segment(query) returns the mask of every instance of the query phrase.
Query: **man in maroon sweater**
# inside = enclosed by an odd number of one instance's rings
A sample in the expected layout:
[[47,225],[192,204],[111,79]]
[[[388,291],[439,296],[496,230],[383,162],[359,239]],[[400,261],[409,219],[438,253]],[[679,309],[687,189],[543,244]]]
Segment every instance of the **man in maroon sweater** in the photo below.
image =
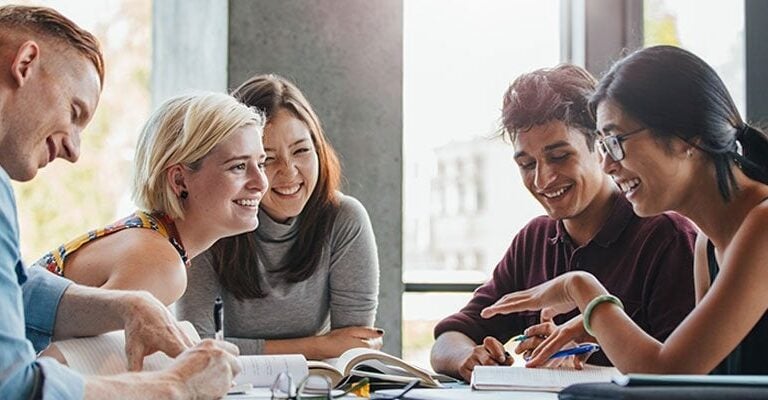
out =
[[[511,364],[512,360],[502,344],[532,325],[542,323],[540,313],[522,313],[483,319],[479,313],[505,294],[529,288],[568,271],[583,270],[590,272],[623,301],[628,315],[647,332],[663,341],[695,305],[692,272],[695,229],[685,218],[672,213],[646,218],[639,218],[608,175],[603,174],[600,166],[601,156],[595,148],[595,123],[587,108],[587,102],[597,81],[586,71],[573,65],[562,65],[551,69],[541,69],[521,76],[514,81],[505,94],[502,119],[506,136],[514,145],[514,156],[526,187],[545,209],[548,215],[535,218],[517,234],[489,281],[476,290],[472,299],[463,309],[441,321],[435,328],[436,341],[432,349],[431,362],[435,371],[469,380],[474,366]],[[611,365],[601,352],[590,357],[589,363]],[[562,324],[578,314],[574,311],[554,318],[554,324]]]

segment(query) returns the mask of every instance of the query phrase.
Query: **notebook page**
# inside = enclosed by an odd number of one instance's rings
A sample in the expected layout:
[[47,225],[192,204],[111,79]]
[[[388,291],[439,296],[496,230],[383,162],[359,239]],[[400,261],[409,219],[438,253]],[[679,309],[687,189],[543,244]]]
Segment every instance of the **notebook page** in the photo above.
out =
[[[62,354],[71,368],[85,375],[112,375],[127,372],[127,358],[125,354],[125,344],[124,331],[120,330],[92,337],[71,339],[53,342]],[[144,371],[153,371],[162,369],[168,366],[173,360],[162,352],[158,352],[149,356],[144,359]],[[200,340],[199,336],[191,323],[183,321],[178,324],[182,330],[195,342]]]
[[254,386],[261,387],[268,387],[273,383],[278,374],[282,372],[288,372],[293,380],[294,385],[298,385],[309,374],[308,369],[307,362],[304,356],[300,354],[291,354],[289,355],[279,355],[239,356],[238,360],[241,366],[241,372],[235,378],[235,384],[242,384],[249,383]]
[[534,368],[499,366],[475,366],[472,377],[472,387],[476,389],[499,390],[528,389],[547,390],[559,390],[572,384],[591,382],[610,382],[613,376],[620,373],[614,368],[609,368],[586,365],[583,370],[579,370],[560,368]]

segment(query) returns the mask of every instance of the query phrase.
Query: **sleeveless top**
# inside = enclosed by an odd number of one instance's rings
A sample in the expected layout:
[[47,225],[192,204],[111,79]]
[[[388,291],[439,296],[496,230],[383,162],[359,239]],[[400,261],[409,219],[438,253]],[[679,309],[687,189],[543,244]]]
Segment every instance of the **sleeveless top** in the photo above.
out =
[[141,211],[136,212],[102,229],[92,230],[62,245],[50,252],[34,263],[34,266],[41,266],[56,274],[63,276],[66,258],[86,244],[116,232],[131,228],[140,228],[151,229],[166,237],[175,248],[185,265],[189,268],[189,261],[173,220],[163,213],[152,214]]
[[[768,313],[765,313],[757,323],[742,341],[712,372],[712,374],[725,375],[741,374],[760,375],[768,375]],[[711,283],[718,276],[719,268],[715,255],[715,250],[711,241],[708,241],[707,248],[707,253],[709,272]],[[727,327],[722,327],[722,329],[727,329]]]

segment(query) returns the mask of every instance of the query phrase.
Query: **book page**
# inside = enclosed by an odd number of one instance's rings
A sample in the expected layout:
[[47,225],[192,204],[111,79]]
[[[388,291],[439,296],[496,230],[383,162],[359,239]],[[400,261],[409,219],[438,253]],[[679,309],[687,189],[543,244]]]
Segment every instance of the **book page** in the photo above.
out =
[[482,390],[504,390],[525,389],[558,391],[571,384],[593,382],[611,382],[612,377],[619,374],[618,369],[585,365],[583,370],[560,368],[531,368],[507,366],[478,366],[473,370],[471,386],[475,389]]
[[267,387],[271,385],[275,379],[281,372],[285,372],[289,373],[293,381],[294,385],[298,385],[308,374],[308,370],[307,361],[303,355],[299,354],[292,354],[288,355],[263,355],[241,356],[238,357],[241,367],[241,373],[236,376],[234,380],[236,384],[242,384],[249,383],[255,386]]
[[[53,343],[63,356],[70,368],[86,375],[113,375],[127,372],[127,358],[125,354],[125,344],[124,331],[120,330],[92,337],[71,339],[59,341]],[[236,384],[250,383],[254,386],[270,386],[278,374],[283,371],[290,373],[296,385],[308,375],[307,362],[303,355],[272,355],[270,356],[239,356],[238,360],[241,366],[241,372],[235,379]],[[165,369],[172,363],[173,359],[158,351],[144,359],[144,371],[155,371]],[[184,332],[195,342],[199,342],[200,338],[192,324],[187,321],[182,321],[179,325]]]
[[[124,331],[120,330],[92,337],[70,339],[59,341],[53,343],[62,354],[71,368],[85,375],[113,375],[127,372],[127,358],[125,354],[125,342]],[[160,370],[170,365],[172,359],[160,351],[144,358],[144,371],[153,371]],[[196,343],[201,339],[191,323],[187,321],[181,321],[178,326]]]
[[380,351],[366,348],[354,348],[344,352],[335,362],[335,366],[347,376],[351,374],[362,376],[375,377],[369,372],[365,372],[369,375],[362,375],[357,371],[353,373],[352,370],[360,366],[368,366],[382,373],[375,376],[380,379],[396,382],[402,382],[405,376],[407,381],[414,379],[418,379],[422,381],[423,385],[433,387],[441,387],[440,383],[433,379],[430,372],[410,364],[401,359]]

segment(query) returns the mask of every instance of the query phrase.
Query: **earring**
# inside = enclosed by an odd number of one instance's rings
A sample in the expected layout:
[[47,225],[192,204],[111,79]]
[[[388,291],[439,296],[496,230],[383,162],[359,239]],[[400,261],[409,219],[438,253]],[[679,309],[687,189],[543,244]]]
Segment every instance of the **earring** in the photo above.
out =
[[688,149],[687,152],[687,156],[688,158],[692,158],[693,154],[692,150],[690,149]]
[[180,196],[183,199],[187,199],[189,194],[187,191],[181,191]]

